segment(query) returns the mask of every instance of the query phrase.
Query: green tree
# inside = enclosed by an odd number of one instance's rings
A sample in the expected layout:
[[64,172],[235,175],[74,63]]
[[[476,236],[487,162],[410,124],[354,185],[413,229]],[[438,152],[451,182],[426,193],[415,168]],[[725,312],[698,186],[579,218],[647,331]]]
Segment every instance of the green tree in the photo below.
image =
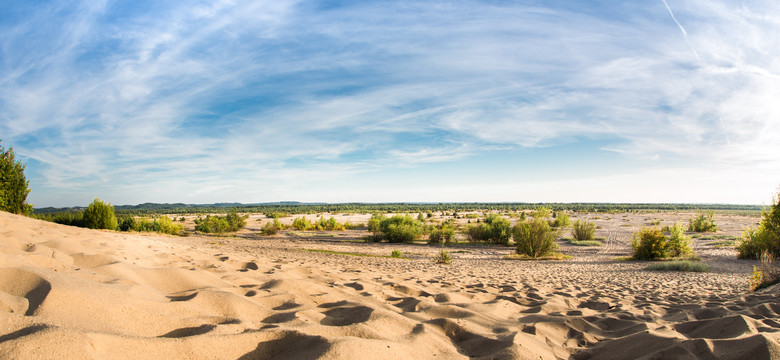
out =
[[107,229],[114,230],[118,228],[118,223],[115,215],[114,208],[110,203],[105,203],[96,197],[90,205],[84,210],[83,221],[85,226],[92,229]]
[[17,214],[23,214],[27,215],[32,213],[32,205],[26,203],[26,199],[30,191],[28,187],[29,183],[24,174],[25,165],[15,159],[15,154],[11,146],[7,151],[0,144],[0,210]]

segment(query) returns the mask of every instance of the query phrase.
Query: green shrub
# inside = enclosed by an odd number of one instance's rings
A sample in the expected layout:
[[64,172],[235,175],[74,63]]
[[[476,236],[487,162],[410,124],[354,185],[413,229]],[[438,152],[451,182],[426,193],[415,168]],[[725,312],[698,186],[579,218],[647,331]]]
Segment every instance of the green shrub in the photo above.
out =
[[368,240],[378,241],[385,240],[396,243],[403,242],[412,242],[424,233],[424,225],[419,221],[408,215],[398,215],[388,218],[380,214],[376,214],[369,220],[368,227],[372,234]]
[[670,257],[679,257],[693,254],[693,250],[690,238],[685,233],[682,223],[676,223],[669,228],[670,235],[667,244]]
[[160,218],[154,221],[155,225],[155,231],[158,232],[173,235],[178,235],[183,229],[184,231],[184,226],[180,224],[174,224],[172,220],[166,216],[161,216]]
[[645,268],[646,270],[667,271],[701,272],[709,272],[709,266],[703,263],[695,261],[665,261],[663,262],[657,262],[650,265]]
[[633,258],[637,260],[650,260],[670,257],[669,254],[668,240],[660,228],[655,227],[651,228],[644,227],[632,235],[631,245],[634,251]]
[[65,212],[61,212],[56,214],[51,217],[43,217],[42,219],[65,225],[81,227],[86,227],[83,217],[83,211],[67,211]]
[[572,230],[572,235],[576,241],[585,241],[594,240],[596,225],[593,223],[582,220],[578,220],[574,222]]
[[326,221],[322,215],[319,219],[315,226],[316,230],[337,231],[342,231],[346,229],[345,225],[338,223],[334,217],[331,217]]
[[390,257],[393,258],[401,258],[402,256],[402,252],[399,250],[395,249],[391,251],[391,253]]
[[565,213],[561,213],[556,216],[555,219],[550,222],[551,227],[567,227],[571,225],[570,217],[569,215]]
[[688,231],[697,232],[713,232],[717,231],[717,226],[714,221],[714,215],[712,211],[706,213],[699,213],[696,217],[689,220],[689,224]]
[[232,211],[225,216],[213,216],[209,215],[204,219],[195,219],[196,226],[194,230],[206,233],[215,233],[220,234],[228,232],[234,232],[246,226],[246,220],[249,215],[241,216],[237,214],[237,209],[234,208]]
[[762,218],[758,226],[746,228],[743,232],[742,238],[736,242],[736,246],[739,258],[744,258],[759,259],[764,252],[776,258],[780,256],[780,192],[773,199],[771,208],[762,210]]
[[750,289],[754,291],[767,287],[780,282],[780,268],[775,261],[776,257],[772,254],[765,251],[760,255],[760,266],[754,266],[751,282]]
[[444,224],[433,229],[429,235],[429,244],[449,244],[454,239],[455,231],[452,227],[447,224]]
[[30,191],[28,187],[29,183],[24,174],[25,166],[22,162],[15,159],[15,154],[12,146],[6,151],[0,144],[0,211],[4,211],[16,214],[23,214],[28,215],[32,213],[33,209],[32,205],[26,203],[26,199]]
[[492,244],[500,244],[507,245],[512,235],[512,229],[510,221],[496,214],[490,214],[485,218],[483,222],[469,227],[466,234],[468,238],[471,242],[486,242]]
[[381,232],[380,223],[388,218],[382,214],[373,214],[369,220],[367,224],[368,231],[371,232],[374,239],[379,240],[381,239]]
[[485,224],[479,224],[477,225],[473,225],[468,227],[466,231],[466,235],[468,240],[473,243],[484,241],[485,238],[486,226]]
[[525,255],[531,258],[537,258],[553,254],[557,249],[557,245],[554,241],[559,237],[559,232],[552,229],[547,221],[541,217],[535,217],[531,220],[518,223],[513,229],[513,236],[516,246],[516,254]]
[[83,217],[84,226],[93,229],[107,229],[114,230],[118,228],[118,224],[113,207],[110,203],[105,203],[96,197],[90,205],[84,210]]
[[537,218],[545,219],[550,217],[551,215],[550,209],[545,207],[540,207],[535,209],[532,213],[532,217]]
[[453,259],[452,258],[448,251],[442,250],[434,257],[434,262],[438,264],[451,264]]
[[298,217],[293,220],[291,227],[297,230],[305,231],[314,228],[314,224],[310,221],[304,217]]
[[263,227],[261,230],[265,235],[273,235],[277,234],[280,229],[281,228],[277,227],[275,223],[279,220],[275,220],[275,222],[271,222],[267,222]]

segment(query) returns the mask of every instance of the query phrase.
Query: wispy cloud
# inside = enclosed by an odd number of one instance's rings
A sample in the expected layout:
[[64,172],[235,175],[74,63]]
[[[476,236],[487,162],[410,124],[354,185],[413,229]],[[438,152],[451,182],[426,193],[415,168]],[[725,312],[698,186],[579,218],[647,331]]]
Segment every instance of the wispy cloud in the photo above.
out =
[[[463,1],[441,3],[368,1],[326,7],[318,3],[283,1],[122,4],[111,2],[12,4],[0,24],[0,135],[32,163],[33,202],[65,204],[90,200],[98,191],[118,202],[165,201],[257,201],[291,199],[329,181],[368,182],[399,165],[424,168],[431,164],[467,164],[469,159],[490,153],[597,143],[603,153],[615,152],[632,161],[634,168],[612,168],[607,176],[630,173],[645,177],[647,169],[666,164],[665,172],[677,168],[715,175],[714,169],[739,169],[743,174],[777,182],[780,177],[780,107],[774,99],[780,97],[777,32],[780,27],[780,6],[772,2],[693,1],[602,5],[582,6],[503,4]],[[352,185],[340,190],[342,198],[358,201],[349,194]]]

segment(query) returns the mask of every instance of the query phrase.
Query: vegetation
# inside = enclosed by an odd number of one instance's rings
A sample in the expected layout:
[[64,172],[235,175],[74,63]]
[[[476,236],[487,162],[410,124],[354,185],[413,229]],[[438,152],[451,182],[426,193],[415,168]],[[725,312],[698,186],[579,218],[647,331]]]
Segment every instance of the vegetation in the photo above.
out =
[[572,235],[576,241],[589,241],[594,240],[596,225],[593,223],[582,220],[578,220],[574,222],[572,230]]
[[689,220],[689,224],[688,231],[695,232],[713,232],[717,231],[717,226],[714,221],[714,215],[712,211],[708,211],[707,213],[699,213],[696,217]]
[[644,227],[632,235],[631,245],[634,251],[633,258],[637,260],[650,260],[670,257],[669,256],[668,249],[668,240],[660,228],[655,227],[651,228]]
[[775,261],[777,258],[772,254],[768,252],[763,252],[760,258],[760,263],[758,267],[754,266],[753,271],[750,288],[754,291],[767,287],[780,282],[780,267]]
[[452,258],[450,254],[445,250],[441,250],[434,258],[434,262],[438,264],[447,264],[445,265],[451,264],[453,259]]
[[291,227],[294,229],[304,231],[312,229],[316,226],[310,221],[304,217],[298,217],[293,220]]
[[327,254],[342,255],[350,256],[365,257],[391,258],[399,258],[406,259],[404,256],[396,257],[391,254],[390,256],[384,255],[378,255],[358,253],[344,252],[340,252],[328,250],[316,249],[302,249],[309,252],[323,253]]
[[6,151],[0,143],[0,211],[4,211],[16,214],[23,214],[28,215],[33,212],[33,208],[31,204],[27,204],[26,199],[30,191],[28,187],[29,183],[25,176],[24,171],[26,166],[22,162],[15,159],[15,154],[12,146]]
[[665,261],[663,262],[657,262],[650,265],[645,268],[646,270],[667,271],[699,272],[709,272],[709,266],[703,263],[696,261]]
[[379,230],[383,235],[383,239],[393,243],[412,242],[423,234],[423,223],[407,215],[396,215],[392,217],[382,220],[379,225]]
[[535,217],[533,219],[518,223],[513,229],[513,236],[516,247],[516,253],[522,255],[532,258],[538,258],[551,255],[555,253],[557,249],[557,245],[555,242],[559,235],[558,231],[552,229],[547,221],[542,217]]
[[450,226],[450,225],[446,223],[441,225],[434,228],[429,235],[429,244],[447,244],[451,243],[454,238],[455,233],[455,229]]
[[275,219],[271,222],[267,222],[261,229],[262,233],[266,235],[274,235],[284,228],[283,224],[280,223],[278,219],[274,218]]
[[391,251],[391,253],[390,257],[393,258],[402,258],[402,252],[399,250],[395,249]]
[[759,259],[765,252],[776,258],[780,257],[780,192],[773,199],[771,208],[762,210],[762,218],[758,226],[745,229],[741,238],[736,244],[739,258],[744,258]]
[[109,203],[105,203],[96,197],[90,205],[84,210],[82,222],[85,227],[93,229],[107,229],[114,230],[118,228],[118,222],[114,212],[113,206]]
[[195,220],[196,225],[194,230],[206,233],[215,233],[220,234],[228,232],[234,232],[246,226],[247,215],[242,216],[238,215],[237,210],[235,208],[225,216],[215,216],[209,215],[204,219],[199,218]]
[[567,227],[571,225],[570,217],[569,215],[565,213],[561,213],[561,214],[554,213],[554,215],[556,215],[553,220],[550,221],[550,226],[553,227]]
[[694,254],[690,237],[686,236],[682,223],[676,223],[668,229],[670,233],[668,242],[667,242],[669,254],[672,257],[680,257]]
[[[760,214],[762,206],[750,205],[708,204],[625,204],[603,203],[439,203],[378,203],[372,204],[358,203],[320,204],[285,203],[253,204],[226,203],[202,205],[144,203],[146,204],[119,206],[115,207],[116,214],[124,216],[141,216],[169,214],[203,214],[224,213],[226,208],[237,208],[240,213],[262,213],[272,219],[276,214],[279,218],[299,214],[336,213],[403,213],[408,212],[417,213],[422,212],[429,213],[504,212],[514,212],[535,209],[542,207],[556,211],[566,211],[584,213],[605,213],[663,211],[686,211],[706,209],[721,212],[745,214]],[[38,214],[48,214],[82,209],[68,208],[39,208],[34,211]]]
[[125,218],[120,221],[118,226],[119,230],[124,231],[155,232],[157,232],[174,235],[178,235],[184,230],[184,226],[180,224],[175,224],[171,219],[166,216],[161,216],[160,218],[152,220],[150,219],[143,219],[137,220],[132,217]]
[[490,244],[497,244],[508,245],[510,239],[512,235],[512,228],[509,220],[496,214],[491,214],[486,217],[482,223],[470,226],[467,230],[467,237],[472,242],[486,242]]
[[670,227],[670,235],[668,238],[661,229],[657,227],[648,228],[644,227],[632,235],[631,245],[634,251],[633,259],[638,260],[651,260],[687,256],[693,255],[690,238],[685,235],[682,224],[677,223]]
[[567,242],[572,245],[579,246],[602,246],[603,244],[601,241],[597,240],[582,240],[570,239],[566,239]]

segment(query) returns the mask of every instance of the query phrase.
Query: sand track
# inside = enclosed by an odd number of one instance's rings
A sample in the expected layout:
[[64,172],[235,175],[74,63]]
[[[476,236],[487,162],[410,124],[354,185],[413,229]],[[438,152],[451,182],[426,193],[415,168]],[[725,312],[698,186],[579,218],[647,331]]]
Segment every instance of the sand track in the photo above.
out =
[[[614,261],[615,256],[626,253],[628,230],[608,229],[606,245],[600,248],[562,247],[576,257],[566,262],[535,262],[502,260],[512,249],[485,247],[456,249],[453,266],[434,265],[430,258],[439,248],[415,245],[365,244],[295,237],[211,239],[150,236],[78,229],[0,213],[0,358],[15,359],[47,358],[296,359],[332,358],[425,359],[436,358],[535,359],[696,358],[780,358],[780,301],[777,287],[746,295],[745,291],[752,262],[733,260],[733,254],[699,245],[700,255],[717,270],[706,274],[647,272],[643,264]],[[396,247],[411,259],[347,256],[303,251],[312,248],[388,255]]]

